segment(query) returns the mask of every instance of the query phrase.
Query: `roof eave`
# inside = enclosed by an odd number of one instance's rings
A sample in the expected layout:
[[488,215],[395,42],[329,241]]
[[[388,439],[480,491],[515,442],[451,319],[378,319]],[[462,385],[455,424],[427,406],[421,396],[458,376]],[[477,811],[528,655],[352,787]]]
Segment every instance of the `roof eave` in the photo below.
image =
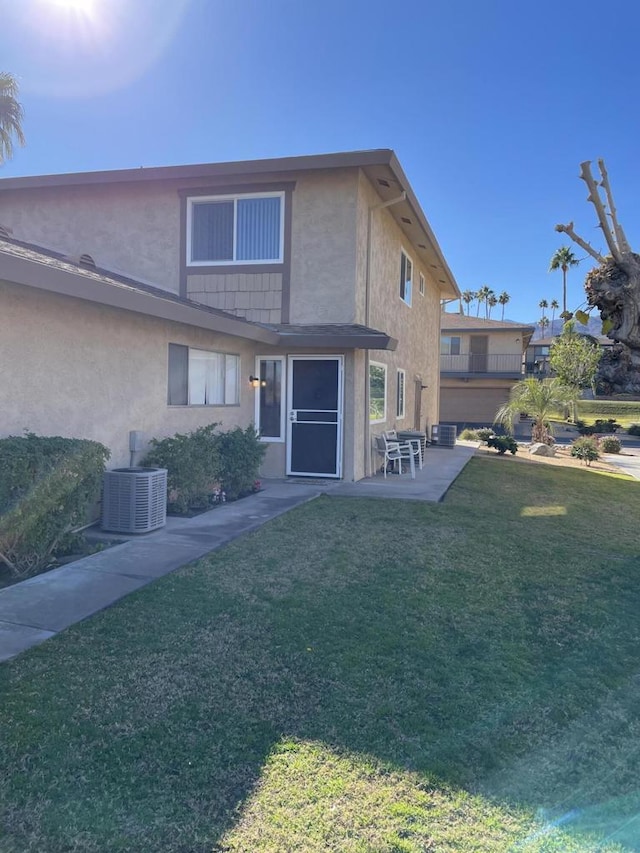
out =
[[282,346],[324,349],[361,349],[395,351],[398,344],[397,339],[387,335],[373,334],[369,335],[363,334],[353,335],[337,333],[329,333],[321,335],[315,334],[294,333],[280,332],[278,336],[278,343]]
[[212,178],[326,169],[362,167],[380,165],[389,165],[396,159],[392,149],[373,149],[368,150],[254,160],[175,166],[141,167],[134,169],[106,170],[90,172],[67,173],[7,178],[0,179],[0,189],[30,189],[34,188],[156,181],[161,180],[184,180],[192,178]]
[[406,190],[407,198],[440,262],[443,270],[448,279],[447,283],[441,287],[441,298],[448,298],[457,299],[461,298],[461,291],[445,258],[441,248],[403,169],[395,153],[392,150],[389,165],[400,184],[402,188]]

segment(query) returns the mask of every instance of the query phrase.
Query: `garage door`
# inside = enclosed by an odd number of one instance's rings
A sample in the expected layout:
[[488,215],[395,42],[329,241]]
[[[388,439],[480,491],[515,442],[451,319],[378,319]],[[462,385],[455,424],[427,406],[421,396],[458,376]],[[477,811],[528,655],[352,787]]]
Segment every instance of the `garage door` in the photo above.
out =
[[463,388],[442,388],[440,404],[440,423],[451,423],[492,424],[497,411],[509,398],[509,388],[473,388],[465,387]]

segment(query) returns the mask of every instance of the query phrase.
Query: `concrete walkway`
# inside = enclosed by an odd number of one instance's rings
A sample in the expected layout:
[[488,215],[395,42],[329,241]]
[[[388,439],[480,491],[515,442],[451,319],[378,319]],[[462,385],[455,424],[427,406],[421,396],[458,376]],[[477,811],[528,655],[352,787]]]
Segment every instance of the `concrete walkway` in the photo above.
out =
[[[417,471],[415,481],[408,475],[390,475],[386,480],[381,476],[354,483],[326,481],[265,481],[263,491],[240,501],[225,505],[190,519],[170,517],[162,530],[128,539],[121,544],[0,590],[0,661],[6,660],[105,608],[132,592],[226,544],[241,535],[255,530],[268,521],[324,493],[338,496],[379,497],[431,501],[439,501],[473,453],[474,447],[458,447],[451,449],[427,449],[424,471]],[[105,534],[102,538],[115,539],[125,538],[117,534]]]
[[605,458],[608,463],[616,466],[624,473],[640,481],[640,449],[632,449],[624,446],[621,454],[606,454]]

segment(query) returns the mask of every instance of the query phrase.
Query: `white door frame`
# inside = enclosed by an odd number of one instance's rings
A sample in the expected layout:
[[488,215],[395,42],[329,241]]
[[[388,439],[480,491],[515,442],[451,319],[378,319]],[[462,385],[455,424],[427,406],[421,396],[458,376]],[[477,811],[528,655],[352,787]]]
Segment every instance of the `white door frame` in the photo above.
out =
[[[344,386],[344,355],[327,354],[329,355],[289,355],[287,359],[287,429],[286,452],[286,474],[294,476],[308,476],[322,478],[331,478],[340,479],[342,475],[343,438]],[[296,360],[304,361],[322,360],[327,361],[336,361],[338,365],[338,389],[337,398],[338,402],[336,440],[336,473],[332,474],[304,471],[293,472],[291,466],[292,434],[292,427],[296,420],[296,414],[293,408],[293,365]]]

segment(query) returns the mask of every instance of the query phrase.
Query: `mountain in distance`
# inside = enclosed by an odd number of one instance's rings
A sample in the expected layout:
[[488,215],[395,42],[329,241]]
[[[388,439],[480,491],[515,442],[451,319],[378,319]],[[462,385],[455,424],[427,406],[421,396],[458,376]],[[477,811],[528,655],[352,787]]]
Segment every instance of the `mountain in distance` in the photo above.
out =
[[[539,321],[532,322],[529,324],[535,327],[535,331],[532,340],[536,340],[542,338],[546,338],[561,334],[564,323],[562,319],[556,318],[552,325],[551,321],[545,329],[543,334],[540,328]],[[602,321],[597,313],[595,316],[590,316],[587,326],[576,322],[575,327],[576,332],[582,334],[588,334],[597,337],[602,337]]]

